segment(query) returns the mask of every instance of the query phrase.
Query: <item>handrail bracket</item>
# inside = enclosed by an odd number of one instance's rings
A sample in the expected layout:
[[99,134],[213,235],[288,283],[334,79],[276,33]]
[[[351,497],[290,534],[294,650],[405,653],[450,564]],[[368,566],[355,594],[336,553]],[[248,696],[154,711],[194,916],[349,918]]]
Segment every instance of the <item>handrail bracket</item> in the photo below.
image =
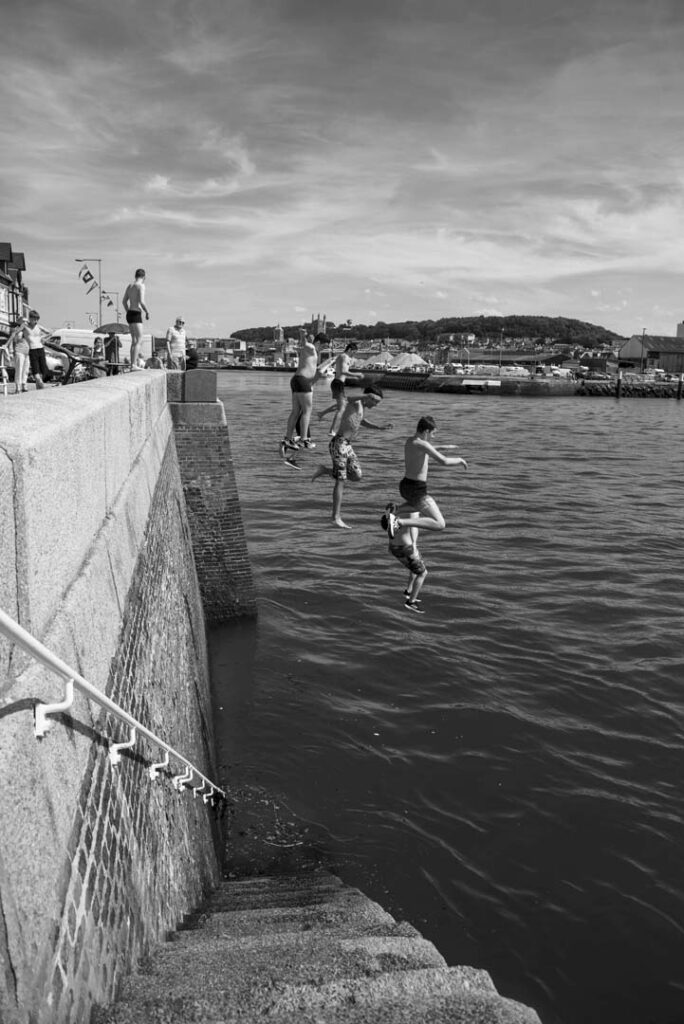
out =
[[54,720],[47,717],[67,710],[72,706],[74,698],[74,678],[65,681],[64,699],[60,702],[50,704],[46,703],[39,703],[35,705],[34,714],[34,727],[36,737],[42,737],[51,729],[54,724]]
[[136,742],[137,732],[136,728],[132,727],[130,730],[130,737],[128,741],[119,743],[110,743],[108,755],[112,766],[118,766],[121,760],[121,756],[120,752],[123,750],[133,748]]

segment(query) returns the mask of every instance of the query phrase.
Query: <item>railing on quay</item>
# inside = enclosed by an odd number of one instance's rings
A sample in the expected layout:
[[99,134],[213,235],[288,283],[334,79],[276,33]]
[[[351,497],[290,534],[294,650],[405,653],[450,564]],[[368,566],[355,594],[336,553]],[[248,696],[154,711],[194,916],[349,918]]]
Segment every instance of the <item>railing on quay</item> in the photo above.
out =
[[[0,632],[24,650],[35,660],[62,679],[65,687],[63,700],[55,703],[36,703],[34,711],[35,721],[34,729],[36,737],[42,738],[55,723],[48,717],[69,710],[74,700],[74,687],[129,727],[129,741],[117,743],[110,740],[108,756],[112,766],[117,766],[121,759],[121,751],[134,747],[140,735],[165,752],[164,760],[149,766],[148,773],[152,780],[158,778],[162,770],[169,767],[171,758],[184,767],[184,771],[172,777],[173,786],[180,792],[185,786],[191,787],[194,796],[202,794],[204,804],[213,801],[215,797],[226,797],[225,792],[194,766],[188,759],[143,725],[69,666],[0,609]],[[194,780],[202,785],[190,785]]]

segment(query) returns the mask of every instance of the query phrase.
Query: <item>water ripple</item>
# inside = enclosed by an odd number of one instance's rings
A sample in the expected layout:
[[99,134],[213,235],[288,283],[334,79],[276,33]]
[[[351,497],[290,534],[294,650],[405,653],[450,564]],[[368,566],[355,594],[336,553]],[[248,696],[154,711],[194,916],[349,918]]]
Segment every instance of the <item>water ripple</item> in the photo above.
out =
[[[331,484],[281,469],[274,448],[290,406],[287,377],[258,374],[225,374],[221,379],[260,609],[259,622],[229,643],[245,647],[225,690],[236,693],[234,715],[219,728],[223,763],[238,765],[286,799],[342,874],[434,940],[449,961],[487,967],[501,992],[537,1007],[545,1024],[668,1024],[684,1015],[684,884],[681,867],[684,832],[681,785],[684,744],[684,658],[679,640],[684,617],[684,564],[680,554],[683,459],[672,439],[681,436],[683,404],[652,401],[514,400],[389,392],[376,420],[394,419],[392,434],[365,432],[357,444],[365,479],[344,496],[349,533],[329,526]],[[431,488],[445,513],[448,529],[421,542],[429,573],[422,600],[427,615],[409,617],[403,606],[404,575],[388,554],[378,515],[402,475],[401,442],[425,411],[438,419],[439,441],[459,443],[469,471],[431,470]]]

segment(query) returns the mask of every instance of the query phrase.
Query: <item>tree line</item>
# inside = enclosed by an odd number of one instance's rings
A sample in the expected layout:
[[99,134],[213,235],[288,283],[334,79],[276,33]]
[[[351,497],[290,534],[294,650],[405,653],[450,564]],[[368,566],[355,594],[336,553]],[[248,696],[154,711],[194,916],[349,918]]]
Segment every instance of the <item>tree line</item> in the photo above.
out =
[[[537,344],[548,342],[594,347],[609,346],[622,339],[620,335],[601,326],[571,318],[557,317],[512,315],[508,316],[485,316],[451,317],[434,320],[389,322],[379,321],[373,325],[345,323],[339,326],[328,320],[327,331],[330,336],[348,335],[352,339],[367,341],[389,337],[412,342],[417,349],[435,345],[441,335],[473,334],[479,343],[528,338]],[[274,335],[273,325],[236,330],[231,335],[250,344],[271,342]],[[297,337],[299,325],[283,326],[284,337]]]

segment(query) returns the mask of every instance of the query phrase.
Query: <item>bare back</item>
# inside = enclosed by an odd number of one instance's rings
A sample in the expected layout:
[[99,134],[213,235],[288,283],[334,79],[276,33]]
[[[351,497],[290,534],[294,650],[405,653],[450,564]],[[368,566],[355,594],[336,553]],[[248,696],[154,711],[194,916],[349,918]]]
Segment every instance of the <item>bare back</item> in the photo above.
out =
[[145,289],[144,283],[137,280],[133,283],[128,285],[124,293],[123,300],[124,309],[135,311],[145,311],[145,305],[144,303]]
[[335,379],[344,382],[350,369],[350,358],[347,353],[341,353],[336,357],[335,364]]

